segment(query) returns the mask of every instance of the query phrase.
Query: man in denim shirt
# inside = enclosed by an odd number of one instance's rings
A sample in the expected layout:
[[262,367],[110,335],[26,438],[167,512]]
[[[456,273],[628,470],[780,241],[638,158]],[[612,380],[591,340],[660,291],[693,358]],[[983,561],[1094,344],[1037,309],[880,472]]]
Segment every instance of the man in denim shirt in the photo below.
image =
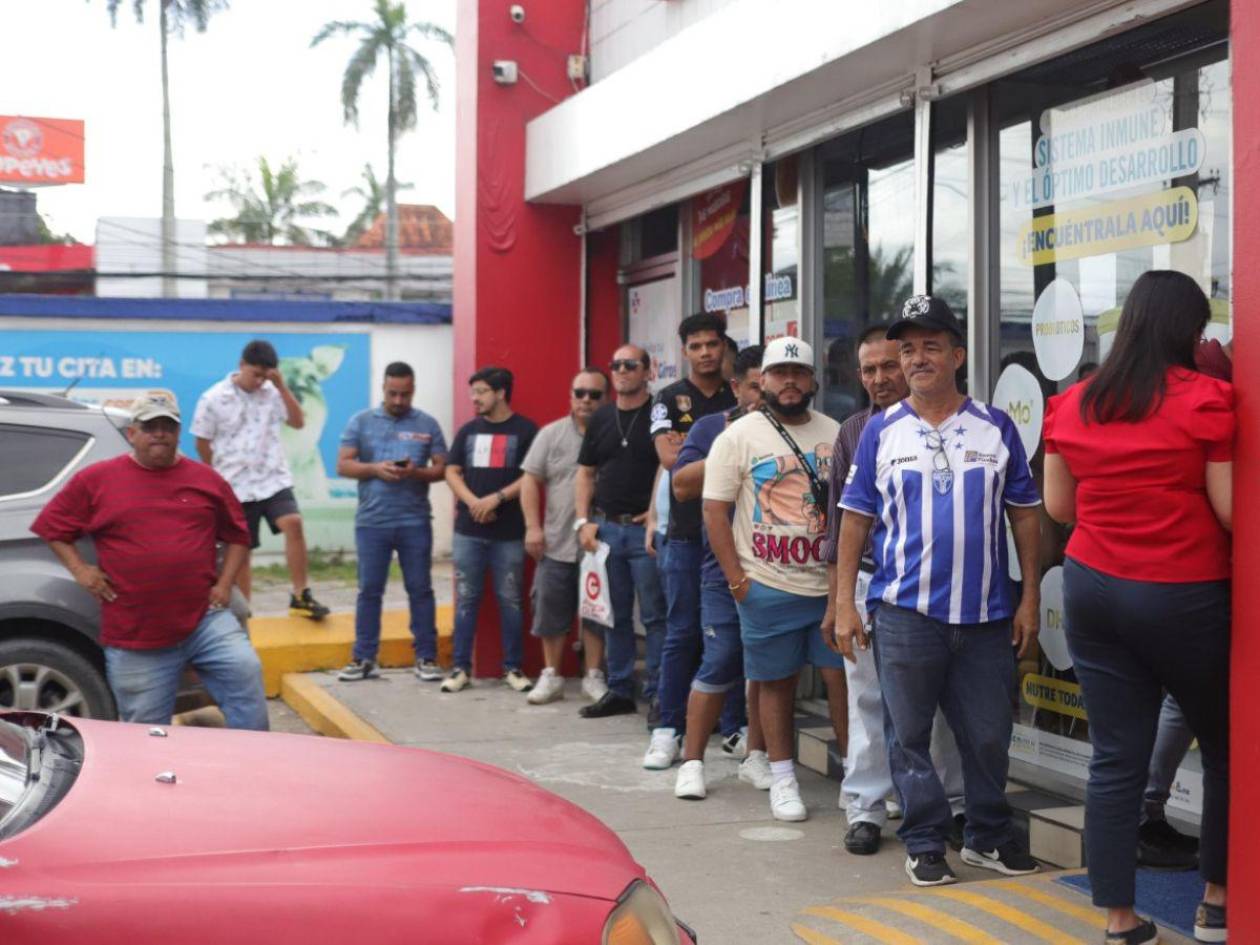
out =
[[339,680],[352,681],[379,676],[376,656],[379,647],[382,598],[392,557],[396,550],[410,604],[410,624],[416,656],[415,673],[424,682],[442,678],[436,659],[435,601],[431,580],[432,530],[428,483],[443,480],[447,447],[438,423],[431,416],[411,406],[415,390],[414,372],[408,364],[394,361],[385,368],[382,404],[352,416],[340,440],[337,474],[359,481],[355,531],[359,583],[355,619],[356,636],[351,662],[339,673]]

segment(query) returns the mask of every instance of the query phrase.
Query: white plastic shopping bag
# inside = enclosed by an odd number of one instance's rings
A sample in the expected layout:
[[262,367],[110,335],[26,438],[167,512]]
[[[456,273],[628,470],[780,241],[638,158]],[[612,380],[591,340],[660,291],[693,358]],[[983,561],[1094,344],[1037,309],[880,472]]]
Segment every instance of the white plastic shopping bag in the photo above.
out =
[[610,549],[606,543],[600,541],[595,552],[588,552],[583,555],[580,568],[580,605],[579,612],[581,618],[611,628],[614,624],[614,620],[606,564]]

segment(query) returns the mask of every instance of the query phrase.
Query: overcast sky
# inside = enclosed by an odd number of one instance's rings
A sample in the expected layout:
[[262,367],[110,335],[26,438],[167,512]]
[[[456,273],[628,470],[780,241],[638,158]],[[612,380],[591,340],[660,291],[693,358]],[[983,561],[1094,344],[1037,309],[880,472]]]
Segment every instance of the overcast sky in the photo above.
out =
[[[310,39],[327,20],[372,20],[372,0],[232,0],[230,8],[213,16],[204,35],[190,28],[183,37],[172,37],[169,49],[177,216],[209,220],[227,214],[227,207],[206,204],[204,194],[220,185],[219,167],[254,165],[261,154],[275,166],[288,156],[296,157],[301,175],[327,184],[326,200],[342,209],[342,218],[328,229],[342,230],[358,210],[358,197],[342,198],[342,192],[358,184],[363,165],[370,161],[382,182],[386,174],[386,84],[384,66],[362,86],[359,130],[342,124],[340,81],[356,42],[338,37],[310,50]],[[86,184],[40,188],[38,208],[54,232],[69,232],[83,242],[94,243],[96,219],[103,216],[161,216],[162,131],[157,0],[147,0],[144,24],[135,23],[132,0],[122,0],[116,28],[111,28],[104,0],[0,0],[6,49],[0,62],[0,114],[86,120]],[[443,83],[440,111],[421,104],[417,129],[401,138],[396,175],[416,188],[400,192],[400,202],[433,204],[454,217],[454,52],[441,45],[418,39],[415,45],[435,63]],[[406,0],[409,19],[431,21],[455,32],[455,0]]]

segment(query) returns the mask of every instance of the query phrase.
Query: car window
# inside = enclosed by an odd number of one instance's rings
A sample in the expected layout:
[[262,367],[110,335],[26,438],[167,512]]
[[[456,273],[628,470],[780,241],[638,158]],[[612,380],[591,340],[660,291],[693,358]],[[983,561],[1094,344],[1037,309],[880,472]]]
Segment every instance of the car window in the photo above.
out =
[[38,490],[51,482],[79,452],[90,437],[82,432],[29,427],[10,424],[0,424],[0,492],[0,497],[27,493]]

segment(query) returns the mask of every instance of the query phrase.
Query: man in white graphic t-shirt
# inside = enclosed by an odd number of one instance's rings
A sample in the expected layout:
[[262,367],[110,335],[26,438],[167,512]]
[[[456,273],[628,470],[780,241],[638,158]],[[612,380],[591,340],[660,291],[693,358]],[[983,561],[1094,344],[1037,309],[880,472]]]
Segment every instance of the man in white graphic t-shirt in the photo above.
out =
[[[279,371],[277,354],[271,343],[257,338],[244,347],[237,370],[204,392],[197,404],[191,427],[199,457],[227,480],[244,509],[251,538],[251,549],[259,547],[261,522],[265,518],[273,534],[284,535],[285,556],[292,584],[289,614],[318,620],[328,615],[329,609],[314,599],[307,584],[307,554],[301,517],[293,489],[293,478],[279,436],[283,424],[299,430],[304,424],[304,412]],[[249,561],[238,572],[238,584],[247,598],[251,591]]]
[[839,666],[838,657],[823,644],[819,628],[827,606],[828,578],[825,557],[828,476],[833,444],[839,429],[837,422],[808,408],[817,390],[812,347],[797,338],[777,338],[765,347],[761,381],[765,408],[737,420],[715,440],[706,464],[703,492],[704,521],[713,550],[738,606],[747,680],[761,683],[759,711],[773,780],[770,791],[771,813],[779,820],[798,821],[807,818],[793,766],[793,706],[797,677],[805,662]]

